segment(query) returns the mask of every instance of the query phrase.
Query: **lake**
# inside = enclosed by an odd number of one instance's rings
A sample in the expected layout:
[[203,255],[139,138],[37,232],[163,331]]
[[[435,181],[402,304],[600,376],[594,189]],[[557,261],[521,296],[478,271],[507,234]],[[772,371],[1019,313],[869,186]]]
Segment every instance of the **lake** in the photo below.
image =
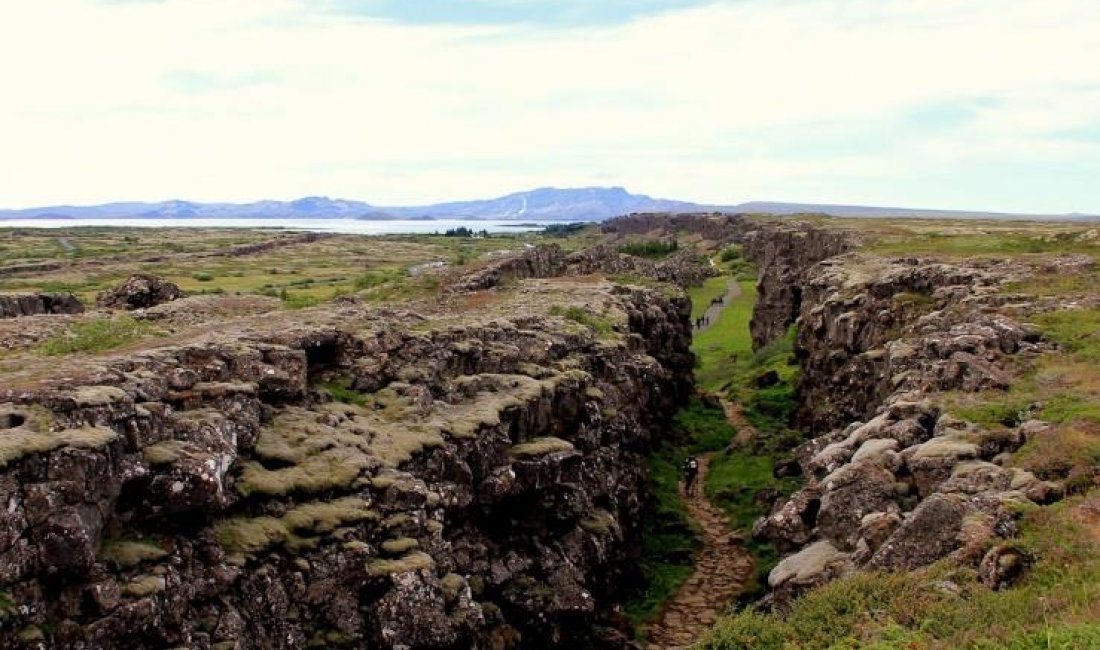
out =
[[200,219],[130,218],[102,218],[98,219],[30,219],[0,220],[0,228],[138,227],[152,228],[275,228],[296,231],[308,231],[371,235],[443,233],[447,230],[464,226],[476,231],[484,230],[493,233],[540,231],[547,223],[526,221],[479,220],[382,220],[265,218],[261,219]]

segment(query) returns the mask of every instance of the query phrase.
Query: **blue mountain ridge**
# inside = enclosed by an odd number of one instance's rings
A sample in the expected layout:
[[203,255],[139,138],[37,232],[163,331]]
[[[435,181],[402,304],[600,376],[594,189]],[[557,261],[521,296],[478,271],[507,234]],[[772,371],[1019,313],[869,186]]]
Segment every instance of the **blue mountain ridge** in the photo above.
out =
[[1015,214],[991,212],[897,208],[850,205],[768,202],[752,202],[723,206],[656,198],[641,194],[634,194],[621,187],[554,188],[544,187],[490,199],[448,202],[419,206],[378,206],[360,201],[311,196],[289,201],[264,200],[247,203],[206,203],[177,200],[158,202],[118,202],[87,206],[64,205],[18,209],[0,210],[0,219],[106,219],[110,218],[161,219],[272,219],[278,218],[387,220],[398,219],[440,219],[538,221],[598,221],[635,212],[705,212],[718,211],[785,215],[815,213],[844,217],[905,217],[1013,219],[1048,218],[1088,220],[1100,217],[1086,214],[1056,215]]

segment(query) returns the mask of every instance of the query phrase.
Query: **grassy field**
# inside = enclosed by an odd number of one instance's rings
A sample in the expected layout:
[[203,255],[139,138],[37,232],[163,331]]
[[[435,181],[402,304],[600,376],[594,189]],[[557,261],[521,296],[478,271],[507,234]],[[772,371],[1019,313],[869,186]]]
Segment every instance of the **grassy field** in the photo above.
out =
[[426,235],[380,236],[336,235],[306,244],[294,244],[243,256],[225,255],[231,247],[265,242],[293,234],[277,230],[100,228],[47,229],[0,229],[0,266],[51,262],[60,268],[5,277],[0,273],[0,291],[70,291],[90,305],[97,294],[139,271],[164,277],[191,294],[233,293],[287,296],[289,306],[306,306],[358,291],[365,275],[378,271],[402,272],[414,265],[435,261],[461,266],[476,261],[493,252],[520,248],[525,243],[555,243],[570,251],[591,241],[594,235],[588,232],[568,237],[545,237],[538,233],[509,233],[480,238],[467,238]]
[[697,356],[696,380],[699,387],[708,391],[719,392],[733,380],[750,361],[752,354],[752,343],[749,326],[756,297],[755,282],[746,280],[739,281],[741,295],[732,301],[720,314],[716,322],[710,327],[696,335],[693,345],[693,350]]
[[688,293],[692,301],[692,320],[699,318],[706,312],[713,299],[721,297],[727,293],[730,277],[724,275],[706,279],[702,285],[689,289]]

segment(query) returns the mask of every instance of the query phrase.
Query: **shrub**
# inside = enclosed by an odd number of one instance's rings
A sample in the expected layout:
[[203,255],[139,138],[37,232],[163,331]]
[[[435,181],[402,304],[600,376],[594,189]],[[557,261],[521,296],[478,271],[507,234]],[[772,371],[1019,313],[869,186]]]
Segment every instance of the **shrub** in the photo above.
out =
[[679,245],[677,239],[673,239],[668,241],[660,240],[648,240],[640,242],[633,242],[625,244],[619,247],[619,252],[629,255],[654,259],[659,259],[667,256],[679,249]]
[[213,280],[215,276],[211,273],[206,271],[194,272],[191,277],[195,280],[201,282],[208,282]]

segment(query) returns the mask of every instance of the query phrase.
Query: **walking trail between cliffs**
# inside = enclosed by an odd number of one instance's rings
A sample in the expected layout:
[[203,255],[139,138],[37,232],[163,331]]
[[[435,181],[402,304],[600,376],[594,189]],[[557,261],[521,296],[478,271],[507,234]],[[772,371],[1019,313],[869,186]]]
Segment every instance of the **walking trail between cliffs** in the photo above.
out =
[[720,302],[710,304],[702,317],[700,326],[693,328],[693,333],[698,333],[707,329],[716,323],[721,312],[727,307],[737,298],[741,295],[741,287],[736,278],[732,278],[728,281],[727,290]]
[[710,457],[702,457],[700,463],[695,495],[683,495],[689,514],[701,530],[702,548],[696,557],[694,573],[668,602],[659,621],[646,629],[647,650],[676,650],[688,648],[698,641],[717,621],[719,617],[728,611],[730,605],[752,577],[755,564],[751,555],[742,545],[740,537],[732,530],[725,515],[705,497],[703,488],[709,467]]

